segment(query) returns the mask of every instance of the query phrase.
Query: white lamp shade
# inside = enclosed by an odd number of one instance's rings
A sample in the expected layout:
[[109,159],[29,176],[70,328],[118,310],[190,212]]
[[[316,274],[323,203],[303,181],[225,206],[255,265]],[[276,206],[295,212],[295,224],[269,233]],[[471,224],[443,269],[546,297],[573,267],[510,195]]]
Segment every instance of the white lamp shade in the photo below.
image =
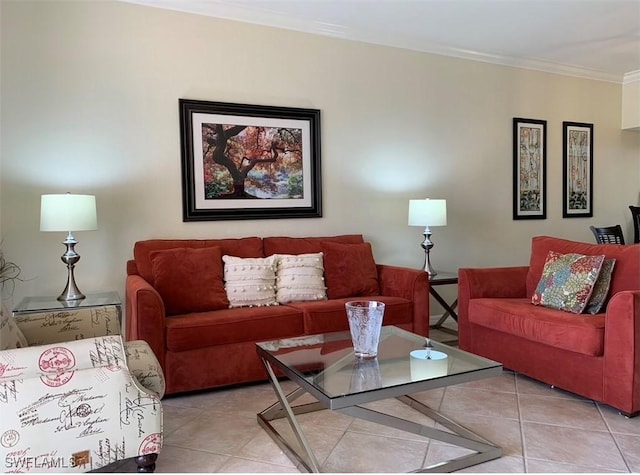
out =
[[97,230],[97,217],[95,196],[91,195],[79,195],[66,193],[68,194],[49,194],[41,196],[41,204],[40,231],[63,231],[67,232]]
[[411,379],[414,381],[419,381],[437,378],[448,375],[448,355],[442,352],[433,350],[420,349],[422,350],[415,350],[410,352],[410,363]]
[[446,200],[442,199],[430,199],[415,200],[410,200],[409,208],[408,223],[411,226],[445,226],[447,223]]

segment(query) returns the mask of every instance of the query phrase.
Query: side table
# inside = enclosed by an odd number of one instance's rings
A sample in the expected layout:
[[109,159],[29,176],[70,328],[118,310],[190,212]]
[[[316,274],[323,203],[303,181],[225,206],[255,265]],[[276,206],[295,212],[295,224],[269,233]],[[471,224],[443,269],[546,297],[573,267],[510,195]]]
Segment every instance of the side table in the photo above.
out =
[[[55,296],[37,297],[26,297],[13,309],[13,317],[17,320],[24,335],[30,344],[37,344],[42,338],[43,333],[47,333],[47,340],[53,343],[87,338],[112,334],[121,334],[122,303],[117,292],[104,292],[100,293],[88,293],[84,299],[75,301],[58,301]],[[57,333],[55,341],[51,340],[51,333]]]
[[451,329],[443,326],[443,323],[451,316],[457,323],[458,317],[456,310],[458,302],[457,297],[450,305],[437,291],[435,286],[458,284],[458,274],[450,272],[442,272],[438,271],[436,275],[429,278],[429,292],[445,310],[445,311],[437,322],[429,327],[457,336],[458,335],[457,331]]

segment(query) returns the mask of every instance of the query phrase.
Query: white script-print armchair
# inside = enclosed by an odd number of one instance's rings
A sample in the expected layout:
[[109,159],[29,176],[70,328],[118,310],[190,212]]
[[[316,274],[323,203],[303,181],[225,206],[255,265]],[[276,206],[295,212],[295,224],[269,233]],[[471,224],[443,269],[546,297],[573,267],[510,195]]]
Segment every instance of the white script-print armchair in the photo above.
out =
[[[144,341],[124,342],[119,334],[119,322],[115,315],[107,315],[107,320],[96,315],[94,309],[68,310],[39,320],[31,317],[10,317],[0,310],[0,363],[0,465],[3,472],[65,472],[94,470],[118,461],[135,457],[139,472],[152,472],[155,468],[155,461],[162,447],[162,408],[160,399],[164,394],[164,378],[156,357]],[[44,325],[34,325],[38,321]]]

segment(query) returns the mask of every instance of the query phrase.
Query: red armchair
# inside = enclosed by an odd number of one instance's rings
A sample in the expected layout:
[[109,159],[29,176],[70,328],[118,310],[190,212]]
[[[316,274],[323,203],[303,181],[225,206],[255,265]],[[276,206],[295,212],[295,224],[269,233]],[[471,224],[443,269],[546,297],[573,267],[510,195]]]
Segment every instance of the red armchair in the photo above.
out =
[[[462,349],[500,362],[506,367],[541,381],[617,408],[626,415],[632,416],[640,413],[640,245],[590,244],[543,236],[533,238],[530,266],[476,269],[464,268],[459,270],[459,344]],[[578,315],[531,304],[531,297],[540,278],[547,253],[551,250],[562,253],[578,253],[588,255],[601,255],[616,259],[610,290],[610,299],[604,312],[596,315]]]

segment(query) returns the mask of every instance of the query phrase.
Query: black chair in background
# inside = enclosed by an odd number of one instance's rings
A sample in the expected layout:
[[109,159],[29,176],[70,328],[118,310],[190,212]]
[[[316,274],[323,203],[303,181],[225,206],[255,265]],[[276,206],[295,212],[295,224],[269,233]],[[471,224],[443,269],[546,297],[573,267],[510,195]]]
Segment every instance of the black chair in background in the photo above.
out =
[[629,208],[631,212],[634,229],[634,243],[640,243],[640,206],[636,206],[630,205]]
[[596,239],[596,242],[600,244],[625,244],[624,239],[622,228],[619,224],[614,226],[602,227],[598,227],[590,226],[590,229],[593,233]]

